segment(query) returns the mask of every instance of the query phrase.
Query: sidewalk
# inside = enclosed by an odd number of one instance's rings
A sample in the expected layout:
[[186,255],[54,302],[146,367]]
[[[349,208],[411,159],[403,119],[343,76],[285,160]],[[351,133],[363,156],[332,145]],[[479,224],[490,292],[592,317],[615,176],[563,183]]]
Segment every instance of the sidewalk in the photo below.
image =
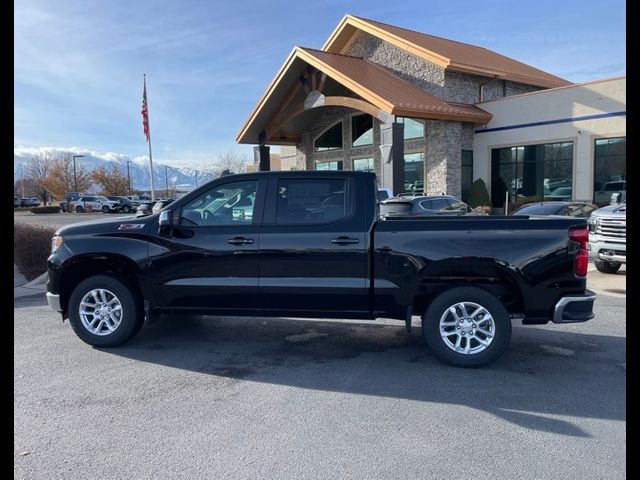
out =
[[20,273],[16,265],[14,263],[14,298],[18,298],[37,295],[40,295],[44,298],[46,292],[47,272],[41,275],[29,283],[26,278]]

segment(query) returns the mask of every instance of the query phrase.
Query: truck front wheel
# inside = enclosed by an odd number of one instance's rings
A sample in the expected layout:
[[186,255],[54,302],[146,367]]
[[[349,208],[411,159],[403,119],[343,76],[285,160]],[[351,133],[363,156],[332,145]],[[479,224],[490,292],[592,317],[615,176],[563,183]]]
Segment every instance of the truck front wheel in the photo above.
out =
[[83,280],[75,289],[71,295],[68,309],[70,322],[74,331],[84,342],[97,347],[114,347],[120,345],[130,339],[139,331],[144,319],[144,310],[140,300],[135,293],[135,289],[119,277],[108,275],[96,275]]
[[615,262],[610,262],[602,260],[594,260],[594,264],[597,270],[604,273],[616,273],[620,268],[622,264]]
[[442,293],[431,302],[423,317],[423,334],[427,344],[436,357],[449,364],[460,367],[480,367],[493,362],[503,354],[510,340],[512,327],[508,312],[500,300],[486,290],[474,287],[456,287]]

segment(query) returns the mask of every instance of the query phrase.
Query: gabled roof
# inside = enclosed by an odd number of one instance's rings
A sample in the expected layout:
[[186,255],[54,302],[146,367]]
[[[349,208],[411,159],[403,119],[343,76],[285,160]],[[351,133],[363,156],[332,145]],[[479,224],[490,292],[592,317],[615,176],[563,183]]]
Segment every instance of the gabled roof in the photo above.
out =
[[307,48],[299,48],[319,63],[313,65],[335,79],[378,107],[394,115],[421,118],[432,118],[480,123],[487,123],[492,116],[477,106],[459,104],[445,101],[438,98],[417,87],[380,66],[366,59]]
[[286,97],[286,93],[299,79],[304,67],[310,65],[358,95],[371,104],[387,114],[427,119],[453,120],[484,124],[491,119],[492,115],[476,106],[444,101],[411,84],[378,65],[365,59],[307,48],[295,47],[292,51],[245,122],[235,139],[240,143],[258,143],[260,134],[275,114]]
[[418,32],[351,15],[345,15],[324,45],[323,50],[334,53],[343,53],[353,36],[360,30],[390,43],[401,49],[423,58],[444,68],[451,70],[504,79],[545,88],[551,88],[570,85],[571,82],[485,48]]

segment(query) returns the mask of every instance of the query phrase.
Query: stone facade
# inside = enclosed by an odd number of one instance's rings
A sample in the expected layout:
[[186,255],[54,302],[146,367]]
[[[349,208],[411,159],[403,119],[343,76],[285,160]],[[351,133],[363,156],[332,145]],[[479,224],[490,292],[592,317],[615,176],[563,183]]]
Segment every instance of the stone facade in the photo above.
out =
[[[433,95],[448,101],[472,104],[479,102],[481,95],[484,100],[533,91],[541,88],[519,83],[447,70],[364,32],[357,32],[346,49],[345,54],[365,58],[387,69],[398,76]],[[354,158],[374,157],[375,173],[380,177],[380,120],[373,119],[374,144],[366,147],[352,147],[351,130],[351,118],[355,111],[345,107],[321,107],[319,114],[309,129],[301,134],[301,143],[296,146],[296,169],[314,170],[317,162],[337,160],[343,161],[343,170],[352,170]],[[474,124],[450,121],[431,121],[425,121],[425,133],[423,138],[405,140],[405,152],[425,152],[424,176],[426,193],[431,194],[446,193],[460,198],[462,173],[461,164],[462,150],[473,150]],[[343,149],[315,153],[313,142],[326,130],[339,121],[343,121]]]
[[445,69],[439,66],[420,58],[382,40],[363,32],[357,32],[344,54],[364,58],[385,67],[398,76],[435,96],[444,98],[445,74]]
[[439,194],[443,193],[460,198],[461,190],[461,151],[462,123],[447,121],[426,121],[426,151],[425,156],[426,180],[425,189],[428,194]]

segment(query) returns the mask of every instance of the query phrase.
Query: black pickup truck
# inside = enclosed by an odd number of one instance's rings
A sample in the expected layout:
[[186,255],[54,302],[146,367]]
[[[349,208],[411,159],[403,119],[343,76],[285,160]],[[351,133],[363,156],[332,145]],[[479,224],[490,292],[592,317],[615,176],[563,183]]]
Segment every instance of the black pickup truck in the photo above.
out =
[[485,366],[503,353],[511,337],[511,319],[518,318],[525,324],[581,322],[591,319],[595,296],[586,289],[588,221],[571,217],[543,218],[489,216],[380,219],[375,174],[358,172],[263,172],[222,177],[198,188],[154,215],[85,222],[60,228],[55,234],[48,263],[48,304],[70,322],[76,334],[89,345],[114,348],[136,335],[145,318],[151,322],[156,314],[179,311],[210,314],[365,319],[388,318],[402,320],[410,331],[412,314],[421,316],[423,336],[434,355],[455,366]]

